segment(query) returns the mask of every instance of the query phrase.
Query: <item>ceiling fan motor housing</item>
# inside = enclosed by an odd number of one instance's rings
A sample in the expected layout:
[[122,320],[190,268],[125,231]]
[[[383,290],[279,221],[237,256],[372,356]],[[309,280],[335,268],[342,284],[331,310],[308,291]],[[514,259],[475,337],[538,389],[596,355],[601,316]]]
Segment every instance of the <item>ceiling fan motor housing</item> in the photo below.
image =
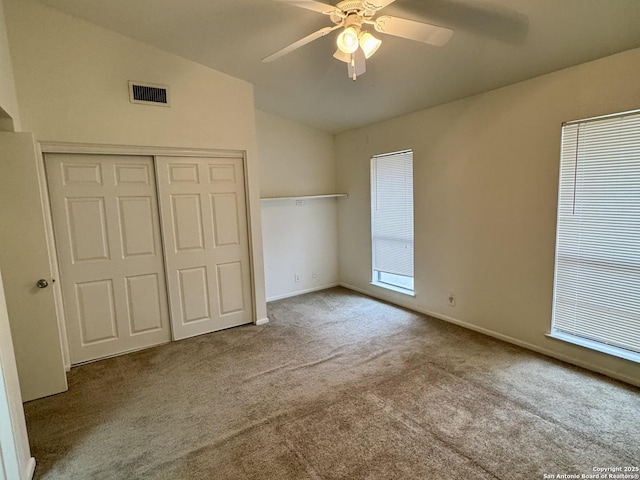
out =
[[367,8],[367,0],[344,0],[336,5],[336,8],[340,10],[348,16],[352,14],[356,14],[360,17],[369,18],[375,15],[376,10]]
[[361,16],[353,13],[350,13],[344,20],[344,24],[342,25],[346,28],[352,26],[356,27],[358,29],[362,26],[363,22],[363,20]]
[[364,9],[363,0],[344,0],[336,5],[336,7],[346,13],[357,12]]

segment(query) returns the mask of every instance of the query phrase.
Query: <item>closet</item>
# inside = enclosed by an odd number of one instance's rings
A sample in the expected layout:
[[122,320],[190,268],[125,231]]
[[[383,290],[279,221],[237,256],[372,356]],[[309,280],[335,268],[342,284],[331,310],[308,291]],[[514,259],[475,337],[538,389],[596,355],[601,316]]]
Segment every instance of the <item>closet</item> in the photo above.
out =
[[77,364],[188,337],[252,322],[253,314],[244,167],[242,155],[200,157],[44,153],[71,364]]

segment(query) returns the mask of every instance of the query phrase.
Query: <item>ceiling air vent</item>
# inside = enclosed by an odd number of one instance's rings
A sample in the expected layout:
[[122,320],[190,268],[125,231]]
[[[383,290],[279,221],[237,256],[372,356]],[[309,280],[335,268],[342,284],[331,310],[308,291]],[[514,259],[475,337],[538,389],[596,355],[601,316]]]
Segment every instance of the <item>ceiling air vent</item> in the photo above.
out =
[[129,94],[131,103],[162,106],[169,106],[168,86],[146,83],[129,81]]

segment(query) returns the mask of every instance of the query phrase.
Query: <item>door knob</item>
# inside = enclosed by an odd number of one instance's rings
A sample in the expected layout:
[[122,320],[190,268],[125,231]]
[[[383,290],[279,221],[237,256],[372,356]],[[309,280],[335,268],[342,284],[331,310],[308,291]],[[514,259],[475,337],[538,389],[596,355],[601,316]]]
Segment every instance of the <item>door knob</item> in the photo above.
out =
[[37,281],[36,286],[39,288],[46,288],[49,284],[47,280],[45,279],[41,279]]

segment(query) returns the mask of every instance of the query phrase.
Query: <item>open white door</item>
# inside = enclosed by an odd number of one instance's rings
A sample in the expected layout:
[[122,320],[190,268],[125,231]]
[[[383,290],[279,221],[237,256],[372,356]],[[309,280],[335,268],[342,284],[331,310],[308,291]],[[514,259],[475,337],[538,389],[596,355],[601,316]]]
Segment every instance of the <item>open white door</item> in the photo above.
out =
[[253,315],[245,189],[243,162],[241,158],[199,158],[157,157],[157,171],[168,289],[174,339],[180,339],[253,322]]
[[[2,133],[0,137],[0,265],[3,273],[6,300],[10,320],[18,372],[23,400],[27,401],[65,391],[67,387],[61,344],[51,283],[50,264],[37,165],[38,160],[33,135],[26,133]],[[40,283],[43,288],[36,286],[41,278],[48,284]]]

